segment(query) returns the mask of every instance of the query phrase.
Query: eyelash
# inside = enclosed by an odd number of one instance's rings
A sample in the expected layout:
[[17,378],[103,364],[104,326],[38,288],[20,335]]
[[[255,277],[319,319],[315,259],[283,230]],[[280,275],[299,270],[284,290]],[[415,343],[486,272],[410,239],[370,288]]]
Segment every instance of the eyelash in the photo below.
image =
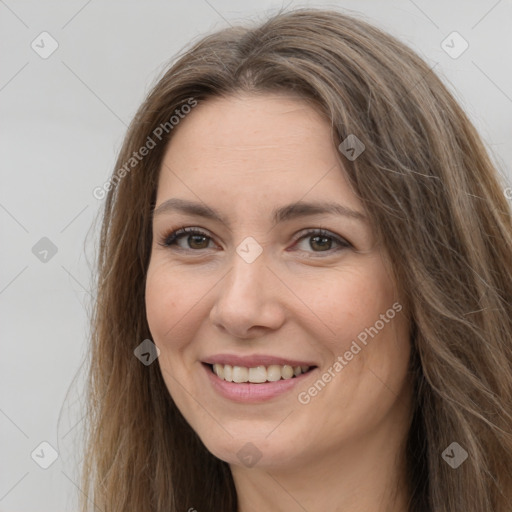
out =
[[[300,237],[295,240],[296,243],[308,237],[318,236],[333,239],[338,246],[338,249],[330,249],[326,251],[313,251],[313,253],[318,254],[326,253],[331,256],[333,252],[337,252],[347,248],[354,247],[348,241],[328,231],[321,229],[311,229],[302,234]],[[180,239],[184,235],[198,235],[203,236],[211,240],[212,238],[205,232],[196,228],[184,227],[166,233],[160,240],[159,245],[167,248],[171,248],[176,245],[176,241]],[[208,249],[185,249],[178,247],[174,250],[191,251],[197,252]]]

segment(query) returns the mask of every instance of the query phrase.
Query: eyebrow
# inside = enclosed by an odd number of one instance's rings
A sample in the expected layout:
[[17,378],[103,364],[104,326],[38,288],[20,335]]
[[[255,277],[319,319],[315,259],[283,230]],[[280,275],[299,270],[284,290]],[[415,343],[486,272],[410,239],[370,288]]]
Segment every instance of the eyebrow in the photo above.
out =
[[[279,223],[302,217],[324,214],[331,214],[347,217],[366,222],[367,218],[363,213],[334,202],[300,202],[293,203],[273,209],[271,214],[273,226]],[[172,212],[177,212],[202,217],[223,223],[229,228],[231,227],[229,221],[222,216],[218,211],[201,203],[193,202],[188,200],[177,198],[171,198],[160,204],[152,213],[153,217]]]

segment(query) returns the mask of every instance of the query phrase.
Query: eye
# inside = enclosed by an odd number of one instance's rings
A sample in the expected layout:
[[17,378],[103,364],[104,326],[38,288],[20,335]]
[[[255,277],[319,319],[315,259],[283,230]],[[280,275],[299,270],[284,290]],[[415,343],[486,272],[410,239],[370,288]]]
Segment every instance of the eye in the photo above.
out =
[[[196,251],[210,248],[209,243],[213,240],[207,233],[197,228],[191,227],[184,227],[164,234],[158,245],[169,248],[175,246],[180,250]],[[307,246],[299,250],[309,253],[312,248],[314,253],[326,253],[328,255],[353,246],[346,240],[328,231],[321,229],[311,229],[302,234],[297,240],[295,246],[299,245],[309,239]],[[180,245],[181,240],[185,240],[186,246]]]
[[[306,245],[307,249],[300,249],[309,252],[308,250],[312,248],[314,253],[326,253],[329,255],[335,252],[348,248],[353,247],[348,241],[328,231],[321,229],[312,229],[314,230],[309,230],[298,239],[298,245],[299,245],[309,239],[309,243]],[[333,244],[337,246],[337,248],[333,250],[332,248]]]
[[[179,249],[188,250],[199,250],[208,248],[208,243],[212,238],[206,233],[196,228],[181,228],[179,229],[165,234],[159,244],[165,247],[177,246]],[[188,244],[188,247],[181,246],[178,242],[185,238],[186,235],[185,243]]]

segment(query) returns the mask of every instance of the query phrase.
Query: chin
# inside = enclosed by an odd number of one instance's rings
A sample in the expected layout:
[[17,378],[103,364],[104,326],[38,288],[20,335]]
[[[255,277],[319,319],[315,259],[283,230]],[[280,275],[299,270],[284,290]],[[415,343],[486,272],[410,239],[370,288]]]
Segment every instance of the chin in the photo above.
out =
[[248,429],[246,425],[238,423],[237,427],[224,422],[223,425],[229,433],[223,431],[221,436],[213,438],[211,428],[206,427],[204,436],[200,429],[196,431],[209,452],[218,458],[229,464],[243,467],[264,469],[279,468],[283,469],[296,460],[299,456],[304,455],[304,444],[300,440],[305,438],[297,432],[286,429],[277,432],[276,427],[280,422],[272,422],[271,427],[269,421],[259,425],[254,425],[254,429]]

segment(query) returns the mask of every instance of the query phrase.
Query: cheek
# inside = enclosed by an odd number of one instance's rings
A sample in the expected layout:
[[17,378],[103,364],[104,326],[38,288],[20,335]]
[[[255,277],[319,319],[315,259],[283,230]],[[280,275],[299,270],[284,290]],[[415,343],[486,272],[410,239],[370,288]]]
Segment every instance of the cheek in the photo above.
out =
[[[194,304],[198,302],[195,294],[190,291],[195,288],[186,285],[180,276],[180,272],[173,269],[167,269],[164,264],[155,263],[149,267],[146,281],[145,298],[147,320],[154,341],[159,347],[161,351],[166,351],[179,349],[179,340],[183,339],[183,330],[188,323],[182,320],[194,316]],[[169,340],[177,340],[174,342],[169,344]]]
[[180,382],[188,382],[190,378],[188,374],[189,365],[185,364],[184,358],[193,333],[187,331],[194,325],[194,305],[197,301],[184,283],[179,271],[166,268],[166,264],[151,263],[148,270],[145,293],[146,315],[153,342],[158,346],[160,353],[158,360],[163,379],[170,394],[178,406],[182,411],[186,401],[182,395]]
[[150,268],[147,275],[145,295],[146,313],[149,326],[153,336],[157,339],[161,338],[164,332],[170,328],[177,313],[175,295],[172,290],[174,289],[170,280],[165,278],[165,275],[161,275]]
[[324,424],[310,427],[320,437],[326,432],[343,432],[348,436],[355,435],[378,424],[392,409],[405,385],[410,349],[407,321],[392,280],[381,266],[368,265],[345,270],[318,283],[311,290],[310,299],[314,305],[314,312],[329,328],[325,336],[316,338],[327,352],[323,368],[316,381],[298,389],[298,401],[308,417],[324,417]]
[[392,279],[379,260],[373,261],[369,259],[366,265],[347,267],[335,276],[329,275],[317,282],[309,290],[309,299],[313,305],[312,309],[316,317],[322,320],[324,335],[315,339],[326,349],[325,370],[331,367],[331,373],[327,376],[329,390],[316,401],[316,406],[326,406],[331,401],[349,402],[348,396],[357,397],[356,402],[379,411],[389,405],[389,389],[398,390],[407,368],[409,353],[408,325]]
[[369,260],[363,265],[346,266],[343,270],[326,273],[313,281],[308,279],[301,284],[300,279],[296,282],[298,294],[309,307],[311,322],[307,330],[311,330],[313,321],[320,326],[323,333],[321,337],[328,345],[330,352],[337,353],[348,349],[352,340],[367,328],[373,326],[380,316],[390,309],[397,299],[393,283],[381,265]]

